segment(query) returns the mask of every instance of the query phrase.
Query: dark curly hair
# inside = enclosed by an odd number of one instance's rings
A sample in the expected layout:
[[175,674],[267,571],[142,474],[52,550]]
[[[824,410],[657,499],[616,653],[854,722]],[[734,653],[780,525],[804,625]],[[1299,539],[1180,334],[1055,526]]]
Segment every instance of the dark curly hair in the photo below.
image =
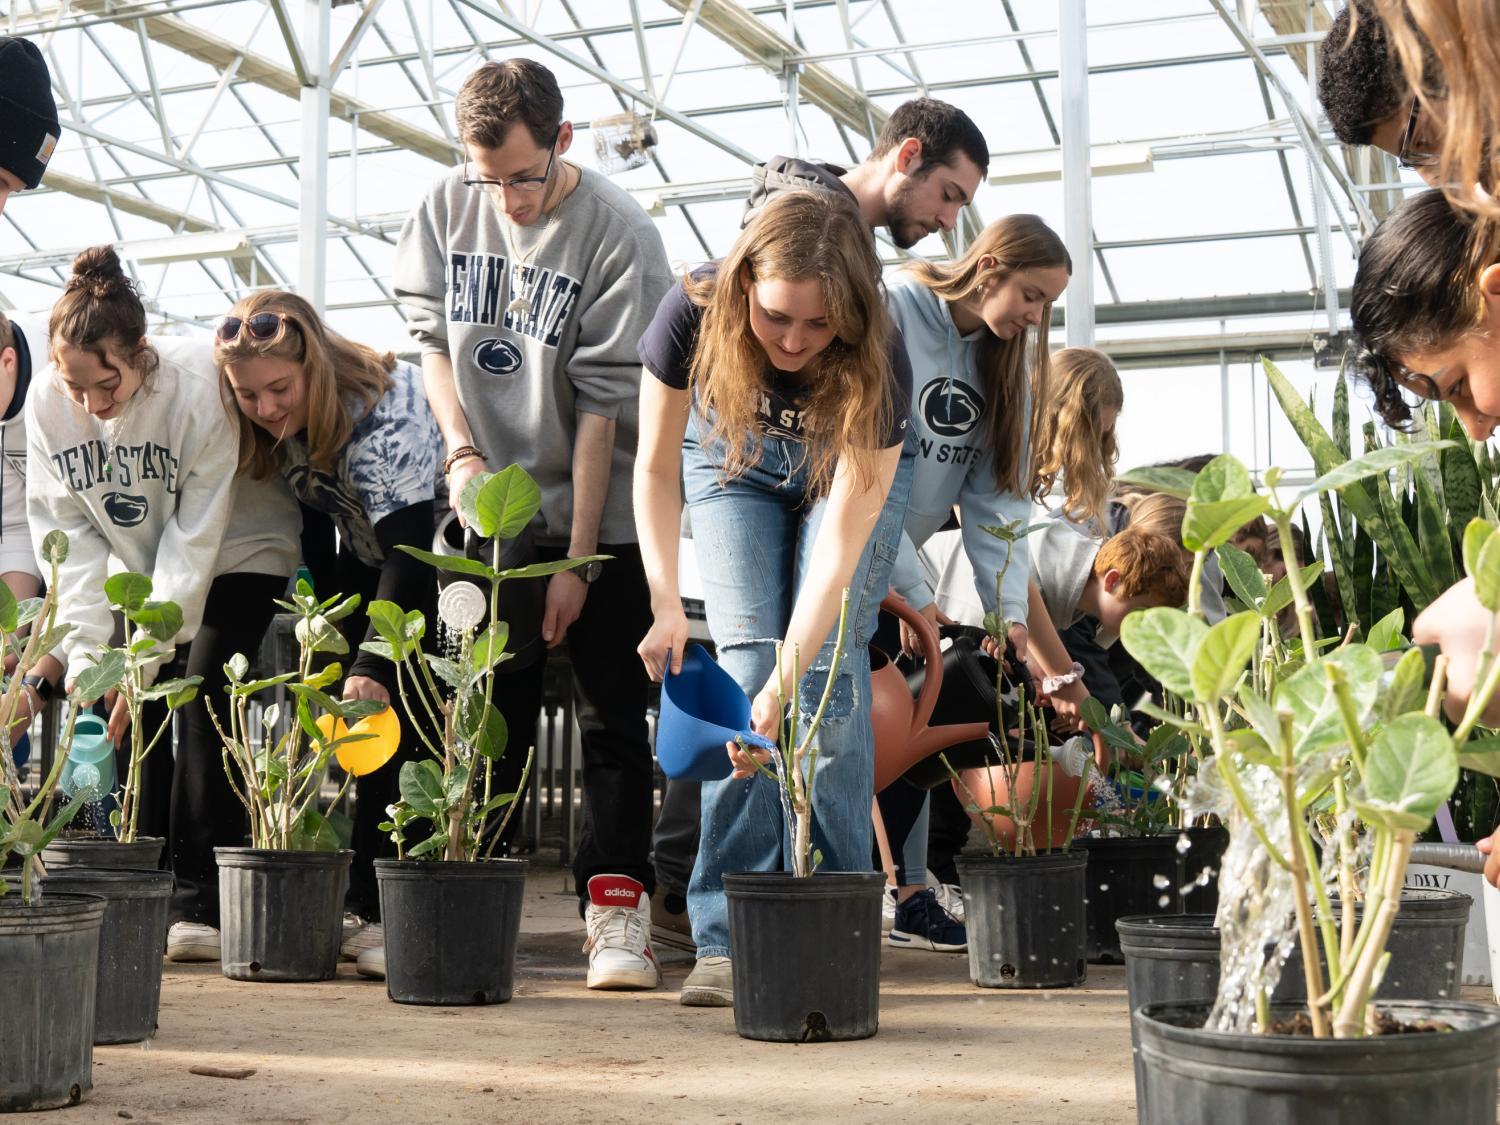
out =
[[1338,13],[1320,47],[1318,66],[1318,96],[1339,140],[1348,145],[1369,145],[1376,125],[1403,109],[1412,91],[1389,44],[1384,27],[1369,0],[1355,0]]
[[1440,190],[1427,190],[1405,201],[1371,234],[1362,247],[1351,297],[1351,320],[1356,340],[1349,367],[1373,392],[1378,412],[1388,425],[1401,429],[1409,428],[1413,416],[1398,375],[1426,397],[1436,397],[1435,387],[1422,388],[1426,377],[1406,371],[1393,357],[1405,353],[1448,349],[1477,325],[1479,316],[1473,281],[1479,267],[1493,262],[1493,236],[1469,214],[1453,210]]

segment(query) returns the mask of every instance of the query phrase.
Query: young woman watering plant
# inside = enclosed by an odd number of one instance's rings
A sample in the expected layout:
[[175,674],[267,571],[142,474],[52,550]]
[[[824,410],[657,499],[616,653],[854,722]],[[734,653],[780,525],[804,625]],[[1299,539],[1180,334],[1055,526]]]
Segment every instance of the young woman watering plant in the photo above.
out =
[[[307,529],[324,528],[323,541],[313,545],[304,533],[305,557],[332,562],[313,578],[320,593],[360,594],[361,607],[340,622],[351,651],[343,683],[343,698],[397,703],[394,664],[357,649],[362,640],[379,638],[365,615],[370,601],[380,599],[433,615],[433,569],[397,548],[403,544],[424,549],[431,547],[440,438],[417,368],[332,332],[304,298],[279,290],[263,290],[240,301],[219,323],[213,354],[227,395],[237,404],[241,440],[240,471],[251,480],[284,477],[305,509]],[[392,848],[378,826],[396,793],[397,766],[389,766],[357,779],[349,910],[369,924],[346,939],[346,957],[380,947],[379,900],[371,861]],[[411,757],[412,727],[403,716],[403,759]],[[337,553],[333,548],[329,517],[338,531]]]
[[[648,377],[642,381],[635,506],[656,620],[638,650],[653,678],[678,669],[688,632],[676,578],[682,492],[691,513],[708,620],[721,662],[751,698],[754,731],[775,740],[783,720],[779,699],[793,697],[792,661],[805,670],[799,695],[809,712],[823,698],[843,591],[850,591],[847,643],[821,727],[814,835],[826,871],[870,870],[873,749],[867,700],[870,670],[866,650],[896,551],[910,483],[911,459],[903,456],[910,397],[910,366],[881,299],[878,263],[868,231],[851,202],[831,194],[792,192],[775,199],[755,218],[722,262],[699,271],[669,292],[639,346]],[[786,831],[776,786],[740,760],[734,777],[702,785],[702,844],[687,897],[699,959],[681,994],[685,1005],[732,1004],[724,873],[783,869]]]
[[[120,826],[125,839],[136,831],[169,837],[169,862],[179,881],[167,956],[181,961],[218,958],[218,882],[213,847],[241,843],[245,820],[224,773],[217,737],[205,707],[225,707],[223,664],[236,652],[255,652],[298,559],[296,505],[282,482],[235,482],[239,442],[231,416],[220,398],[209,344],[146,334],[145,309],[113,250],[105,245],[81,253],[49,324],[51,367],[39,375],[27,402],[29,520],[38,544],[53,529],[65,531],[72,547],[59,573],[58,604],[74,627],[54,654],[65,664],[68,689],[102,644],[109,644],[115,628],[104,586],[111,560],[152,580],[151,597],[181,606],[181,624],[172,640],[187,674],[203,676],[200,698],[183,708],[176,755],[161,751],[146,758],[139,784],[140,814]],[[109,733],[118,746],[127,731],[124,697],[113,699]]]
[[[1004,540],[982,530],[989,525],[1028,525],[1040,469],[1028,436],[1043,433],[1051,408],[1047,332],[1052,304],[1067,286],[1072,263],[1060,238],[1035,215],[1012,215],[989,225],[955,263],[916,262],[889,294],[889,306],[913,357],[915,399],[913,419],[917,449],[911,495],[892,587],[934,624],[947,623],[920,568],[917,551],[959,507],[964,548],[976,576],[975,587],[986,613],[1001,612],[1016,651],[1023,660],[1027,649],[1026,587],[1029,565],[1025,539]],[[890,944],[951,951],[964,948],[964,929],[924,887],[927,793],[899,781],[879,794],[882,819],[897,862],[897,906]],[[902,647],[910,654],[918,647],[910,630],[902,625]],[[1087,456],[1071,450],[1065,454],[1069,466],[1087,463]]]

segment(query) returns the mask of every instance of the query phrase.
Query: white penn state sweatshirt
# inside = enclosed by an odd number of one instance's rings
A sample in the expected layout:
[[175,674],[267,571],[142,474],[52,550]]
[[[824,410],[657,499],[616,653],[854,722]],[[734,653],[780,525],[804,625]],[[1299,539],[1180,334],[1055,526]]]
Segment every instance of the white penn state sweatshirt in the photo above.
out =
[[236,478],[240,430],[221,396],[210,342],[180,338],[148,337],[161,361],[118,419],[100,421],[66,396],[52,364],[36,376],[27,403],[27,508],[38,560],[45,535],[54,528],[68,534],[69,554],[59,573],[58,620],[74,627],[57,652],[71,681],[113,635],[113,619],[103,588],[107,574],[120,567],[152,577],[154,599],[177,602],[184,622],[173,643],[189,643],[199,629],[209,585],[216,576],[237,571],[291,576],[299,560],[300,511],[284,481]]

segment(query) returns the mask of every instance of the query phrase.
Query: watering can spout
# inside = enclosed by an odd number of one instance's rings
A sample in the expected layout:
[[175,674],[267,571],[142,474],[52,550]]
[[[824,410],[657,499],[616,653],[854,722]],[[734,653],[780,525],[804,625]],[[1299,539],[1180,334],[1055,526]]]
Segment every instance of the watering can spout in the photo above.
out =
[[113,789],[116,781],[115,748],[108,736],[105,721],[97,715],[87,713],[79,716],[75,721],[65,763],[59,781],[60,790],[71,799],[90,793],[89,799],[101,799]]

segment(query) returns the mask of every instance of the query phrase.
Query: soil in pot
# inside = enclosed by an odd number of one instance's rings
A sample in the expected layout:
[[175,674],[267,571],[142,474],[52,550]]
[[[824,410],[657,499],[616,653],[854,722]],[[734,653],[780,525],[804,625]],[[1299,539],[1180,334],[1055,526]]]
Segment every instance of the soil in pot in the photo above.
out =
[[95,835],[81,835],[76,837],[64,836],[57,839],[42,850],[42,862],[49,872],[66,868],[149,870],[159,868],[165,842],[162,837],[140,837],[129,843],[123,843],[113,838]]
[[988,988],[1045,988],[1073,986],[1086,980],[1084,882],[1088,855],[1070,850],[1031,856],[961,856],[956,859],[964,896],[970,975],[974,984]]
[[336,977],[342,933],[342,915],[353,851],[307,852],[238,848],[215,848],[220,884],[222,971],[227,978],[246,981],[299,982],[328,980]]
[[514,965],[520,927],[528,862],[504,859],[473,862],[441,862],[377,859],[374,863],[379,889],[385,948],[387,993],[397,1003],[436,1005],[494,1004],[510,1001],[513,993]]
[[[1323,1122],[1356,1125],[1408,1125],[1417,1120],[1452,1125],[1493,1125],[1496,1105],[1496,1060],[1500,1055],[1500,1010],[1468,1004],[1397,1001],[1380,1004],[1382,1012],[1403,1024],[1446,1023],[1452,1030],[1439,1034],[1410,1033],[1341,1040],[1282,1035],[1237,1034],[1203,1030],[1207,1002],[1152,1004],[1137,1009],[1132,1018],[1139,1045],[1137,1116],[1142,1125],[1179,1125],[1184,1122],[1211,1122],[1217,1125],[1304,1125]],[[1274,1020],[1291,1019],[1297,1008],[1278,1004],[1271,1009]]]
[[731,940],[735,1023],[738,1034],[746,1039],[785,1042],[825,1042],[873,1037],[878,1028],[883,873],[824,873],[801,879],[785,872],[726,874],[724,880]]
[[155,1034],[160,999],[162,966],[174,878],[170,872],[146,870],[63,868],[49,874],[43,881],[44,891],[101,895],[108,903],[100,936],[96,993],[94,1043],[102,1044],[139,1042]]
[[101,896],[74,894],[47,894],[31,906],[22,906],[18,892],[0,898],[0,1112],[34,1111],[78,1104],[92,1088],[93,1038],[100,930],[107,904]]

